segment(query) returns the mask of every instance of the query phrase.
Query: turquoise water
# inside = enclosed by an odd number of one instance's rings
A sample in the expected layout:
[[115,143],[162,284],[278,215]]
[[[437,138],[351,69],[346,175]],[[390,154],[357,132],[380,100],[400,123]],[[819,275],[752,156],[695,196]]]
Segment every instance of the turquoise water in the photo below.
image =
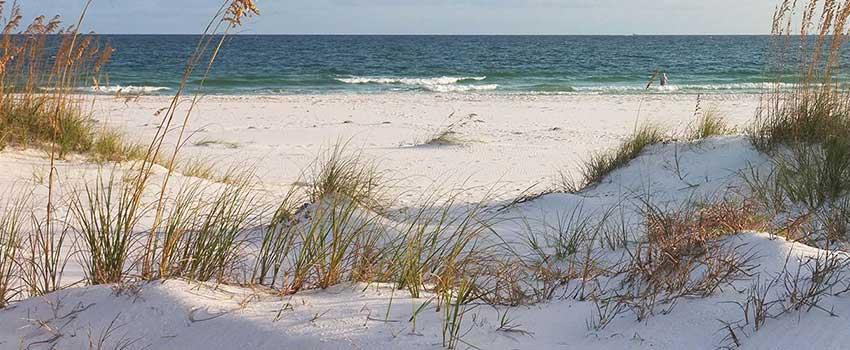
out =
[[[765,36],[235,36],[228,39],[211,77],[206,81],[206,92],[216,94],[277,94],[406,91],[484,93],[579,94],[756,92],[772,80],[764,74],[770,37]],[[107,91],[122,89],[128,92],[168,93],[177,87],[183,67],[197,40],[196,36],[113,35],[104,37],[117,49],[108,68],[111,87]],[[670,85],[643,91],[648,79],[657,68],[666,72],[670,80]]]

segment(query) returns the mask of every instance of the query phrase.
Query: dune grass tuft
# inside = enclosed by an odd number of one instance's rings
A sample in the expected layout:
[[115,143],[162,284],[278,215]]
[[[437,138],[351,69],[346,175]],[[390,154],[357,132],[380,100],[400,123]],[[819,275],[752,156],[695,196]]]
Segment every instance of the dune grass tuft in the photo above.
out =
[[773,96],[766,97],[767,106],[760,109],[755,122],[750,128],[751,140],[758,149],[765,151],[771,151],[782,145],[807,144],[814,144],[830,138],[850,138],[850,93],[839,91],[839,87],[815,86],[813,82],[803,81],[793,92],[778,92]]
[[25,243],[25,252],[21,264],[23,271],[22,278],[26,288],[27,295],[31,297],[44,295],[61,289],[64,272],[70,253],[66,247],[66,243],[72,238],[72,218],[68,215],[61,220],[49,215],[41,216],[31,211],[30,215],[32,231]]
[[639,128],[616,148],[613,150],[592,155],[583,165],[583,187],[599,183],[603,178],[612,172],[624,166],[643,152],[646,147],[663,142],[667,139],[666,132],[662,127],[654,124],[645,124]]
[[729,126],[726,120],[721,113],[716,107],[710,107],[699,111],[697,120],[691,127],[689,131],[688,139],[694,141],[716,136],[722,136],[731,134],[736,130]]
[[0,214],[0,309],[5,308],[12,299],[16,297],[21,293],[19,276],[21,272],[19,264],[23,241],[25,238],[23,229],[29,202],[29,196],[22,196],[18,195],[7,201]]
[[[471,123],[475,120],[476,114],[470,114],[446,125],[437,130],[424,141],[419,143],[420,146],[431,146],[435,147],[450,146],[461,146],[466,144],[467,140],[460,136],[458,129],[462,128]],[[455,115],[453,111],[448,117],[448,119],[452,119]]]
[[84,253],[83,264],[91,284],[107,284],[123,282],[132,247],[137,240],[135,229],[139,220],[144,213],[138,202],[134,200],[134,193],[140,190],[117,180],[113,171],[106,180],[101,174],[93,186],[87,185],[83,188],[74,192],[71,207]]
[[215,180],[218,176],[216,168],[217,164],[213,161],[209,159],[200,157],[192,157],[184,160],[180,167],[181,173],[186,176],[209,180]]
[[348,151],[345,144],[338,143],[314,161],[311,185],[309,192],[311,202],[317,203],[338,196],[343,196],[368,208],[379,210],[386,206],[386,196],[383,191],[387,188],[384,176],[375,166],[372,162],[364,158],[362,154]]
[[236,149],[240,147],[238,143],[221,140],[208,139],[204,139],[193,143],[195,146],[202,147],[208,147],[217,146],[229,149]]
[[91,148],[88,152],[89,158],[99,163],[108,162],[121,162],[133,160],[139,160],[143,158],[144,154],[143,146],[139,144],[128,142],[123,134],[116,130],[104,130],[95,134]]
[[454,131],[449,129],[445,129],[438,132],[431,137],[426,141],[422,144],[429,146],[459,146],[465,143],[460,137],[458,133]]
[[[238,251],[245,243],[248,232],[255,226],[256,218],[263,214],[256,202],[256,196],[250,192],[251,183],[246,179],[242,183],[226,186],[218,191],[210,203],[204,203],[197,219],[189,229],[178,227],[182,241],[178,250],[180,255],[174,258],[178,263],[171,274],[199,281],[207,281],[214,279],[224,283],[233,275],[229,274],[239,260]],[[191,206],[185,207],[191,211]]]

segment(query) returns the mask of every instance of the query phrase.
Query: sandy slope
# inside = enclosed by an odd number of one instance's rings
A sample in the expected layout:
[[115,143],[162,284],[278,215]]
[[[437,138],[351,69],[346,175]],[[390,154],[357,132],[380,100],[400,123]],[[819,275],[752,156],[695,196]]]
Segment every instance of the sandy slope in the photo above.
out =
[[[0,314],[0,347],[9,348],[33,344],[33,348],[47,348],[47,341],[55,341],[56,348],[87,348],[89,343],[106,337],[107,349],[129,344],[128,348],[169,349],[188,348],[219,349],[249,348],[254,349],[433,349],[440,348],[441,330],[440,313],[430,304],[414,323],[409,321],[414,309],[428,300],[428,295],[418,300],[383,285],[341,285],[328,290],[307,292],[282,298],[257,290],[225,286],[200,285],[174,280],[121,288],[105,286],[74,288],[40,298],[29,299]],[[512,308],[477,307],[468,313],[461,348],[501,349],[582,348],[609,349],[712,349],[730,344],[721,322],[743,322],[743,311],[733,302],[743,302],[754,279],[771,277],[783,269],[789,256],[789,269],[796,269],[802,260],[820,255],[821,251],[760,233],[743,233],[726,239],[757,253],[751,278],[739,279],[708,298],[683,298],[667,311],[658,313],[644,322],[636,322],[634,316],[626,311],[603,330],[591,330],[587,325],[595,309],[591,302],[559,297],[542,304]],[[567,212],[580,205],[592,211],[645,194],[648,187],[655,198],[675,206],[695,197],[707,197],[739,188],[738,171],[749,166],[765,166],[765,157],[754,151],[743,137],[725,137],[692,144],[674,144],[654,146],[627,167],[614,173],[605,183],[579,195],[551,194],[504,214],[510,217],[521,213],[545,219],[550,213]],[[743,349],[835,348],[849,342],[850,299],[828,296],[822,302],[837,315],[833,317],[819,310],[789,313],[769,322],[759,333],[745,326],[737,333]],[[499,331],[499,314],[507,311],[518,332]],[[555,294],[560,295],[576,286],[566,285]],[[678,157],[678,171],[669,165]],[[498,229],[510,233],[508,224]],[[638,218],[630,212],[628,221]]]
[[[490,186],[499,179],[508,184],[502,194],[505,199],[536,182],[546,182],[558,168],[575,169],[574,164],[591,152],[614,144],[632,129],[637,107],[641,106],[641,117],[684,128],[693,113],[695,96],[650,96],[642,103],[638,96],[545,96],[413,95],[401,94],[261,97],[208,97],[193,122],[197,140],[219,140],[238,144],[237,149],[224,146],[187,146],[187,153],[213,154],[227,162],[258,162],[263,182],[273,190],[294,179],[322,148],[340,138],[351,138],[353,146],[376,158],[399,179],[400,188],[411,190],[411,196],[436,180],[446,180],[445,186],[457,186],[469,176],[468,186]],[[260,289],[205,285],[173,280],[133,286],[74,287],[48,296],[23,301],[0,313],[0,348],[90,348],[89,344],[105,337],[106,348],[149,349],[351,349],[440,348],[442,323],[434,304],[427,306],[414,323],[409,321],[415,309],[430,298],[414,299],[385,285],[346,285],[279,298]],[[786,266],[792,270],[823,251],[753,232],[727,237],[729,243],[756,252],[751,275],[724,287],[708,298],[682,298],[667,312],[658,312],[644,322],[636,322],[633,314],[624,312],[602,331],[587,327],[596,307],[591,302],[559,297],[577,286],[569,284],[558,290],[551,302],[507,309],[481,305],[471,310],[464,325],[461,348],[501,349],[582,348],[613,349],[713,349],[731,344],[722,322],[742,324],[743,314],[735,302],[742,302],[754,280],[773,277]],[[766,157],[754,150],[743,136],[714,138],[696,143],[675,143],[653,146],[627,167],[614,172],[601,184],[579,194],[551,194],[499,214],[506,219],[524,217],[535,227],[556,225],[555,219],[578,208],[591,215],[614,206],[650,198],[661,205],[675,207],[696,199],[714,198],[742,190],[739,170],[769,167]],[[769,321],[758,333],[745,324],[736,334],[744,349],[836,348],[849,342],[849,298],[827,296],[821,304],[834,310],[836,317],[820,310],[790,312]],[[95,116],[141,139],[153,132],[153,114],[166,100],[152,96],[135,101],[100,100]],[[38,177],[47,162],[35,152],[5,151],[0,154],[0,186],[35,186],[43,193]],[[458,130],[469,142],[465,147],[413,147],[415,143],[451,121],[445,117],[454,111],[456,117],[475,113],[474,121]],[[744,96],[710,96],[702,104],[717,104],[735,123],[745,123],[750,117],[757,100]],[[59,163],[66,187],[96,175],[97,167],[73,160]],[[516,221],[506,220],[493,227],[506,241],[519,241],[523,233]],[[507,311],[518,332],[499,331],[499,316]],[[638,228],[642,217],[634,210],[623,212],[623,219]],[[80,279],[80,268],[71,263],[68,279]],[[486,190],[480,187],[469,195],[478,197]],[[779,296],[781,285],[770,292]],[[614,257],[623,251],[605,253]]]

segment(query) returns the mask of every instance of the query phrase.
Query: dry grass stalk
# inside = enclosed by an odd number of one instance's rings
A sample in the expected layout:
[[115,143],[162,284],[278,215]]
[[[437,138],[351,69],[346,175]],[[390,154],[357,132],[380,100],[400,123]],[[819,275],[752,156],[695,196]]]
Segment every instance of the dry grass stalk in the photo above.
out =
[[[162,223],[166,200],[165,194],[171,177],[175,170],[176,160],[181,147],[185,142],[186,132],[191,115],[200,98],[207,77],[211,71],[228,34],[235,28],[241,26],[243,18],[260,14],[253,0],[225,0],[207,26],[185,68],[180,84],[170,104],[165,110],[157,132],[151,140],[136,179],[137,183],[142,184],[147,183],[151,175],[151,168],[161,154],[167,131],[171,129],[177,115],[180,102],[187,89],[188,82],[198,68],[202,69],[199,89],[192,98],[188,108],[182,119],[179,129],[177,139],[167,163],[167,174],[161,185],[160,194],[155,211],[155,218],[145,247],[141,264],[141,275],[145,278],[153,279],[157,277],[155,272],[154,265],[159,244],[158,239],[158,232]],[[202,61],[205,57],[209,57],[205,69]],[[137,201],[141,199],[141,193],[137,193]]]

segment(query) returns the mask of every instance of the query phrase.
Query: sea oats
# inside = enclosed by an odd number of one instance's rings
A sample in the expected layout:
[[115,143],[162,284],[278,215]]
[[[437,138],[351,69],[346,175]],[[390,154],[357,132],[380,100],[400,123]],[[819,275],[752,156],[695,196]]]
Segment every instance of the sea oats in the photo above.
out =
[[233,0],[227,11],[227,15],[223,19],[228,22],[233,26],[240,26],[243,17],[249,17],[253,15],[259,15],[260,13],[253,0]]

